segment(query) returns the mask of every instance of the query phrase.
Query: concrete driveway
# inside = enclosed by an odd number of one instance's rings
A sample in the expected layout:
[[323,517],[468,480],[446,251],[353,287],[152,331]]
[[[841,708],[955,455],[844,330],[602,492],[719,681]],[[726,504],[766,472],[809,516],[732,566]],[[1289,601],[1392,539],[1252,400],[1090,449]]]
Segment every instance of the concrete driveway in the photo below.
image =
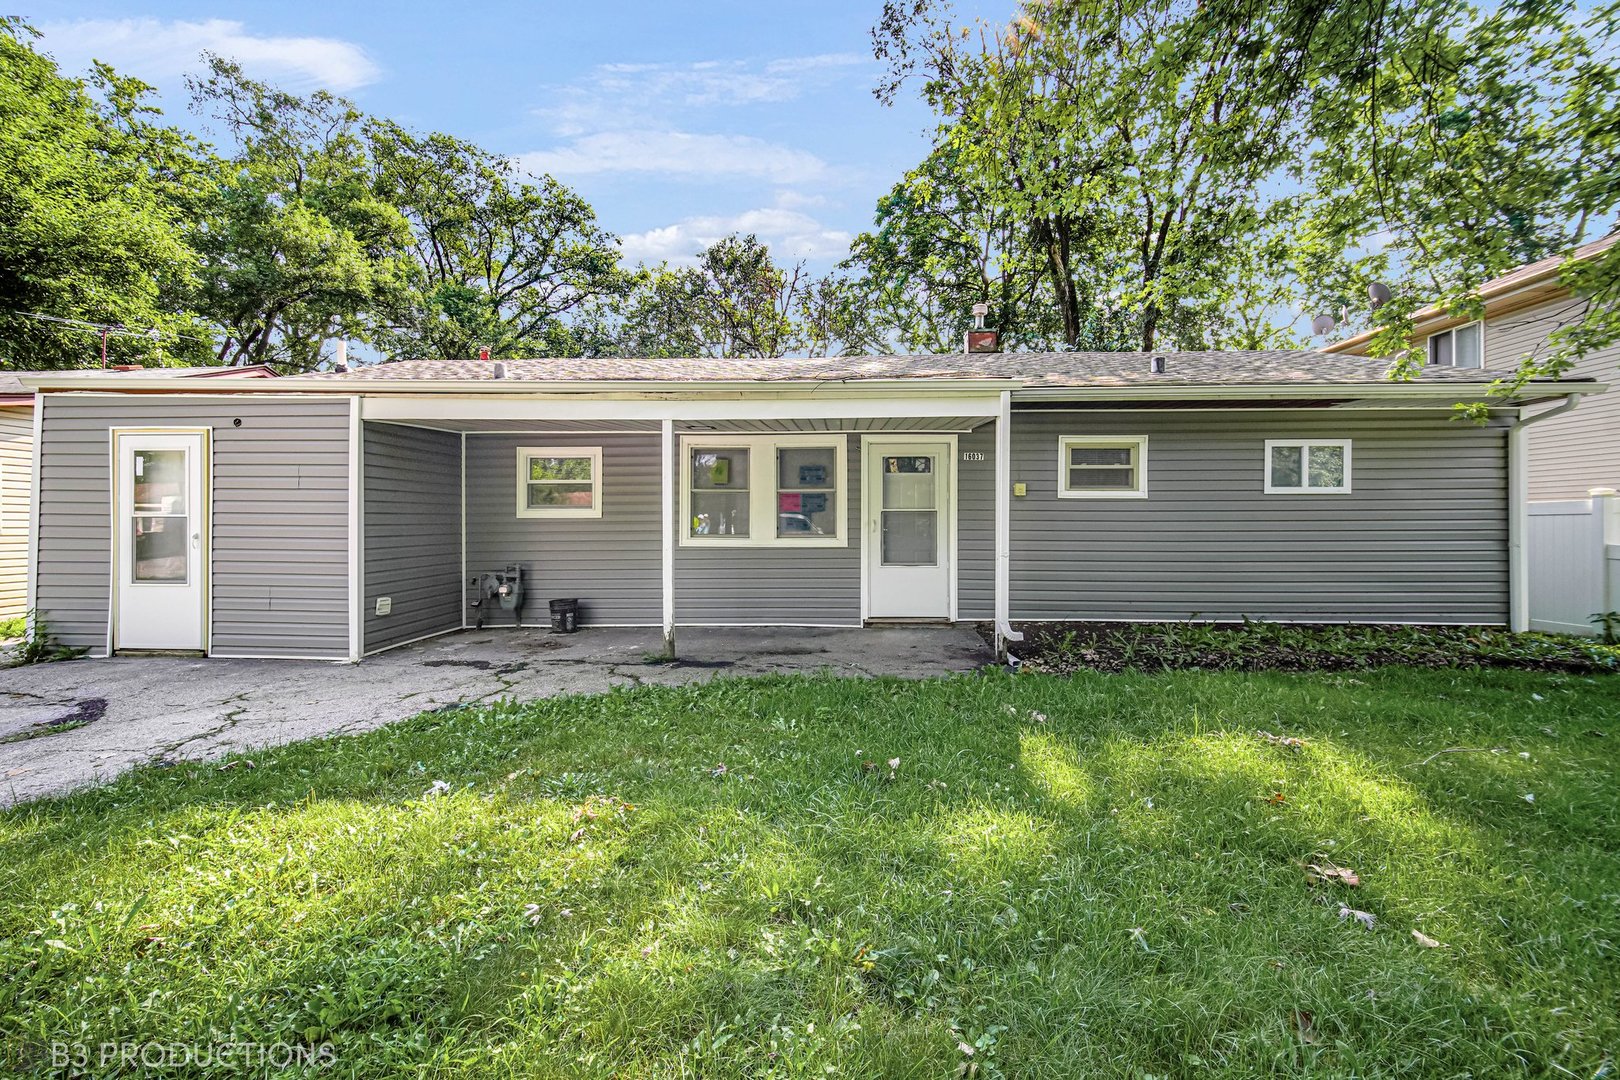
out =
[[827,671],[841,675],[919,678],[978,668],[994,658],[977,634],[963,627],[857,629],[682,629],[678,635],[681,659],[672,665],[646,662],[661,644],[658,630],[590,629],[566,636],[533,629],[465,631],[381,654],[356,665],[303,661],[149,658],[81,660],[0,671],[0,807],[108,780],[133,766],[152,761],[207,758],[324,735],[365,731],[436,708],[456,704],[598,692],[622,685],[687,683],[715,676]]

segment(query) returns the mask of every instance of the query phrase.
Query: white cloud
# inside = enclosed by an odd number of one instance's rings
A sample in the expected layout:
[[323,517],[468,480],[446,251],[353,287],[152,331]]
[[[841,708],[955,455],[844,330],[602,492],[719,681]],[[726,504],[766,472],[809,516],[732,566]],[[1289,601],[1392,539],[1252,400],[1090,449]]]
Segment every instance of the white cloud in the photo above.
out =
[[578,135],[589,131],[645,126],[650,115],[688,115],[692,110],[782,103],[798,98],[810,89],[847,76],[849,69],[872,63],[860,54],[840,53],[782,58],[768,61],[714,60],[683,64],[649,63],[601,64],[575,83],[549,88],[550,100],[536,111],[561,135]]
[[519,163],[530,172],[566,177],[607,173],[652,173],[688,179],[757,179],[779,184],[796,184],[826,180],[830,170],[826,163],[814,154],[744,135],[726,134],[698,134],[676,131],[628,130],[600,132],[576,137],[563,146],[519,155]]
[[42,23],[43,47],[68,71],[85,71],[93,60],[104,60],[123,73],[134,75],[169,90],[181,75],[199,68],[199,56],[204,50],[238,62],[250,75],[299,92],[319,88],[345,93],[378,80],[382,71],[359,45],[334,38],[269,36],[251,34],[241,22],[223,19],[162,21],[150,18],[94,19]]
[[692,264],[701,249],[733,233],[755,234],[768,245],[779,263],[807,259],[816,260],[841,258],[847,251],[851,238],[850,233],[828,228],[810,216],[791,209],[774,207],[754,209],[735,215],[689,217],[670,225],[624,236],[622,242],[625,259],[629,262]]

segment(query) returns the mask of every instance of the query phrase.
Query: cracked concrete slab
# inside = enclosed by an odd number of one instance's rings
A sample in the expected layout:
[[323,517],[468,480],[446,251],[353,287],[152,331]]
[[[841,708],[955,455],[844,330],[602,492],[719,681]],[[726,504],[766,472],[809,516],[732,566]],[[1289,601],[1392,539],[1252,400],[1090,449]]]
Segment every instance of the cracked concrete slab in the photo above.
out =
[[978,635],[966,627],[888,627],[859,629],[692,628],[679,631],[680,659],[670,664],[647,662],[662,645],[657,629],[599,628],[564,636],[537,629],[468,630],[380,654],[355,665],[302,661],[116,657],[0,670],[0,807],[106,781],[137,764],[163,760],[203,759],[330,734],[363,732],[431,709],[511,698],[521,700],[603,691],[621,685],[678,685],[721,676],[825,671],[848,676],[923,678],[979,668],[994,659]]

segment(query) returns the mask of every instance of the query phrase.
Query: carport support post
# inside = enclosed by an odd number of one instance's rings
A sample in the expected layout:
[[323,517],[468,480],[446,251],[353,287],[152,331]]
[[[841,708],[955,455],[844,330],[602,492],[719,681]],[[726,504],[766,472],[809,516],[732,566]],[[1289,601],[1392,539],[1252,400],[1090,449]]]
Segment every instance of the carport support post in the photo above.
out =
[[1011,468],[1010,393],[1002,390],[996,423],[995,472],[996,481],[995,512],[994,638],[997,659],[1006,659],[1008,642],[1023,641],[1023,635],[1010,627],[1010,524]]
[[661,460],[662,464],[661,501],[661,527],[663,657],[667,660],[675,660],[674,550],[677,521],[675,477],[675,463],[673,419],[664,419],[661,423]]

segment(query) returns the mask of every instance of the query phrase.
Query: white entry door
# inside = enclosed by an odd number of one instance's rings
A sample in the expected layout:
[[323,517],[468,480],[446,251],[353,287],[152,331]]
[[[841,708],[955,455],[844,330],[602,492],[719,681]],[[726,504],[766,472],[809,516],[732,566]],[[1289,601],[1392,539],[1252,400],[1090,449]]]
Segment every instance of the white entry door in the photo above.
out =
[[207,437],[202,433],[118,433],[114,437],[116,507],[114,569],[116,584],[114,650],[204,650],[208,563]]
[[914,440],[900,441],[869,439],[864,446],[864,492],[868,586],[868,615],[873,618],[951,618],[951,574],[949,537],[954,519],[949,472],[953,454],[952,442]]

